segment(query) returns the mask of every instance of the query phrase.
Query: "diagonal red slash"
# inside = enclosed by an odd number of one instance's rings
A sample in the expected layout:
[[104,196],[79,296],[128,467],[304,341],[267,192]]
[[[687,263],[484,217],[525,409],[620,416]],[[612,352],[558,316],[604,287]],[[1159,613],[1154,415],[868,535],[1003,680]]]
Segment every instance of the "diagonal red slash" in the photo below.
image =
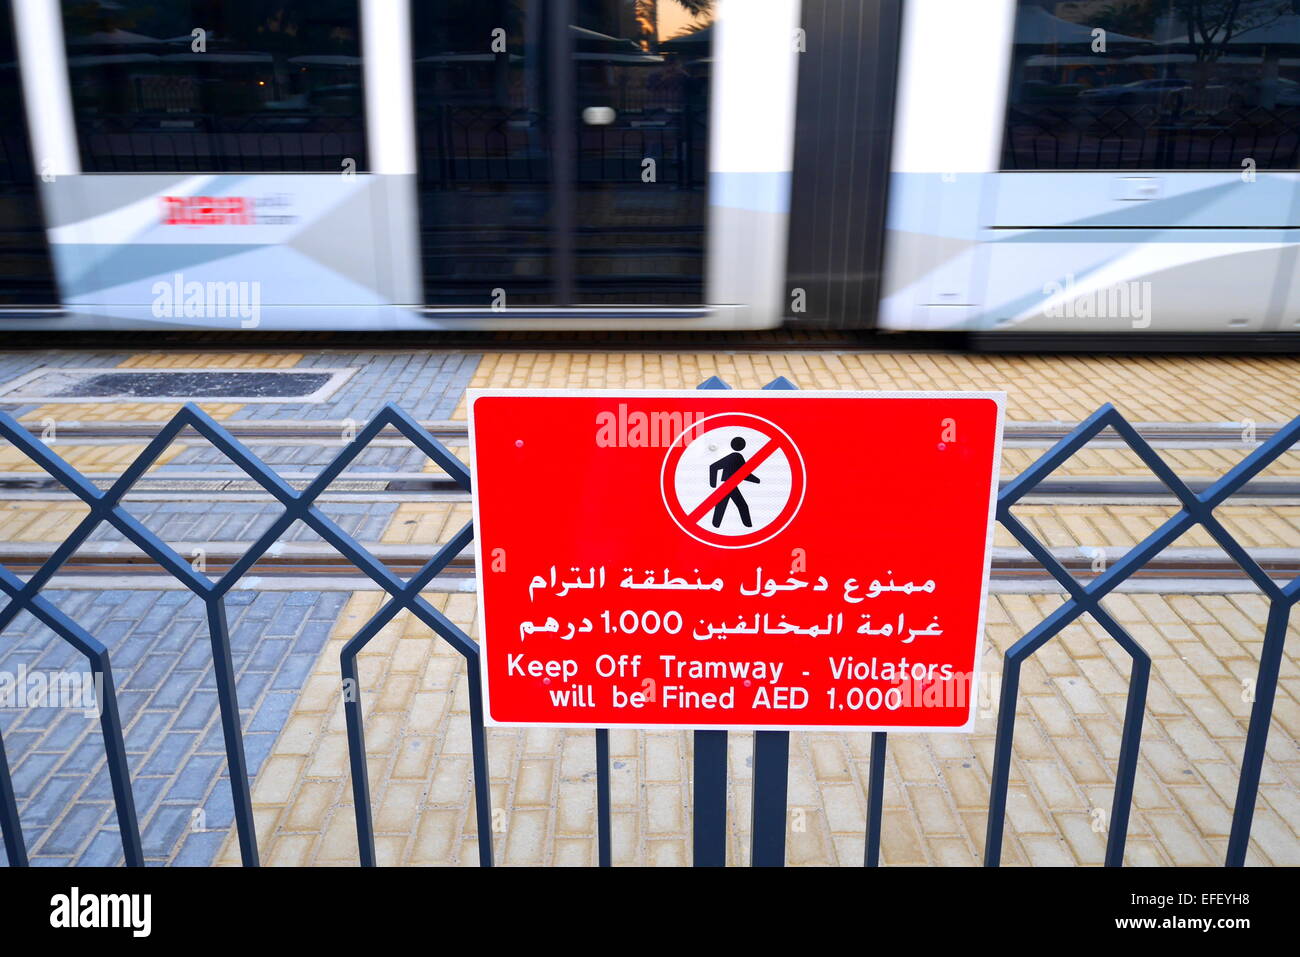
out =
[[780,448],[780,444],[774,437],[753,454],[742,467],[716,489],[698,506],[687,516],[689,524],[695,524],[724,498],[737,488],[741,482],[772,454]]

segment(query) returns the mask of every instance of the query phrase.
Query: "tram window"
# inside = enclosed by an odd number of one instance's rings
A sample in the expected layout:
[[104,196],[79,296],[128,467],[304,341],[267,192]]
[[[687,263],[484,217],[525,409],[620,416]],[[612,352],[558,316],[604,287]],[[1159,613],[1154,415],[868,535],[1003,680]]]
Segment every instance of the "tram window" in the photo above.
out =
[[1296,169],[1300,153],[1300,3],[1290,0],[1079,0],[1052,4],[1023,0],[1018,6],[1002,154],[1003,170],[1189,170]]
[[366,164],[358,0],[273,0],[269,2],[118,0],[111,4],[87,0],[63,0],[62,11],[73,104],[83,168],[87,172],[308,172],[365,171]]
[[705,225],[707,211],[709,103],[712,38],[710,4],[664,0],[636,15],[616,0],[577,0],[574,5],[574,60],[576,132],[574,283],[576,301],[588,304],[620,303],[677,304],[703,301]]
[[37,171],[33,164],[14,34],[10,28],[12,9],[11,0],[0,0],[0,305],[49,305],[58,301],[37,189]]
[[667,0],[645,5],[619,0],[573,0],[568,5],[531,0],[446,0],[411,5],[419,158],[420,227],[426,301],[432,305],[494,307],[589,304],[665,305],[703,302],[708,171],[708,101],[711,42],[709,4],[696,0]]
[[426,299],[432,304],[508,307],[554,303],[551,208],[553,173],[546,70],[545,5],[539,0],[447,0],[412,3],[412,36],[418,153],[421,243]]

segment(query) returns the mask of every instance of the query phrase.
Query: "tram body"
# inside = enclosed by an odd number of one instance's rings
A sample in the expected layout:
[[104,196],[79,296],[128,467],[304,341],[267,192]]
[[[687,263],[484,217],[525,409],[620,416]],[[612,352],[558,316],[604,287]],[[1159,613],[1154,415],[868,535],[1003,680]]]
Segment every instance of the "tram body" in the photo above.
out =
[[0,47],[0,329],[759,329],[801,323],[863,328],[1121,336],[1134,333],[1298,333],[1300,284],[1294,277],[1300,212],[1300,16],[1275,0],[1242,0],[1236,20],[1204,38],[1179,21],[1173,0],[1115,4],[1019,0],[332,0],[190,2],[2,0],[0,14],[14,25]]

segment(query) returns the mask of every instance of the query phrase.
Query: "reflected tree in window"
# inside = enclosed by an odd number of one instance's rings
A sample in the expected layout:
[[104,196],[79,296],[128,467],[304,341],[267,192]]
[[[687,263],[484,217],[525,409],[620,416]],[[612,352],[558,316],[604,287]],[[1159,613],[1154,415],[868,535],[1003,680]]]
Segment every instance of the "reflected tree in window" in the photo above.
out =
[[[634,0],[634,19],[641,32],[640,44],[646,52],[656,52],[658,48],[660,22],[658,10],[660,0]],[[707,25],[713,15],[713,0],[664,0],[664,3],[672,3],[681,8],[697,22],[678,33],[683,34]]]
[[[1295,169],[1300,148],[1300,0],[1130,0],[1053,2],[1022,0],[1018,8],[1003,155],[1004,169],[1172,169],[1239,170],[1244,156],[1263,169]],[[1095,42],[1098,27],[1106,31],[1104,48]]]

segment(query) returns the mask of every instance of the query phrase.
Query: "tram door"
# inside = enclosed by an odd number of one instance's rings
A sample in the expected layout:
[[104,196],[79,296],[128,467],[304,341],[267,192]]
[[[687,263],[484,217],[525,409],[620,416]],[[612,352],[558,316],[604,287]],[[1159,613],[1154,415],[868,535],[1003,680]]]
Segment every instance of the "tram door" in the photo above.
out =
[[701,4],[679,0],[449,0],[440,4],[412,4],[422,254],[426,305],[497,310],[533,306],[652,306],[703,303],[711,30]]

